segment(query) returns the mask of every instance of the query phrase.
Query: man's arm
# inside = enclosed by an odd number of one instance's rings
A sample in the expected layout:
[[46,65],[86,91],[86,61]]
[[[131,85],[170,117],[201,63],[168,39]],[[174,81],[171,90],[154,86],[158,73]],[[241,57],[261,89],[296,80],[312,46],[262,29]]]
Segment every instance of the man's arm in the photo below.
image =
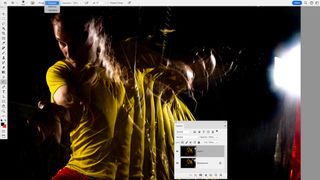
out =
[[63,85],[57,89],[53,96],[54,102],[52,103],[41,101],[38,102],[38,109],[28,121],[27,121],[33,130],[38,131],[33,135],[35,135],[34,140],[37,145],[41,143],[48,138],[52,138],[58,143],[60,143],[62,135],[70,133],[78,124],[82,116],[82,112],[83,106],[79,103],[81,103],[78,99],[74,94],[71,89],[68,85]]
[[58,62],[49,68],[47,72],[46,79],[51,95],[51,103],[47,102],[39,102],[38,105],[39,109],[35,113],[28,122],[37,129],[41,137],[37,139],[41,144],[44,140],[49,137],[53,137],[59,143],[61,139],[62,134],[67,134],[77,126],[82,116],[83,112],[83,106],[80,100],[76,95],[74,87],[70,85],[69,78],[70,72],[72,71],[68,65],[62,61],[58,61]]
[[62,127],[64,131],[69,131],[75,128],[78,124],[79,123],[83,113],[83,109],[84,109],[83,105],[79,98],[75,95],[76,93],[72,89],[71,87],[67,85],[63,85],[57,89],[53,96],[54,103],[58,105],[62,106],[66,109],[70,116],[70,119],[64,119],[66,127]]

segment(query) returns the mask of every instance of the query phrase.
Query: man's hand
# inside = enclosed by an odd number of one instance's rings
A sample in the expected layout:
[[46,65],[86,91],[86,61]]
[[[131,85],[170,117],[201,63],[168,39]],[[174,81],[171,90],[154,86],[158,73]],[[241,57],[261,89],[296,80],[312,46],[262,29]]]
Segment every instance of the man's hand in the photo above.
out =
[[61,137],[64,132],[70,125],[70,116],[68,111],[65,107],[52,103],[44,102],[40,101],[38,104],[38,108],[36,112],[31,117],[27,122],[35,132],[34,133],[34,140],[36,144],[40,144],[41,143],[48,138],[52,138],[58,143],[62,142],[61,141]]

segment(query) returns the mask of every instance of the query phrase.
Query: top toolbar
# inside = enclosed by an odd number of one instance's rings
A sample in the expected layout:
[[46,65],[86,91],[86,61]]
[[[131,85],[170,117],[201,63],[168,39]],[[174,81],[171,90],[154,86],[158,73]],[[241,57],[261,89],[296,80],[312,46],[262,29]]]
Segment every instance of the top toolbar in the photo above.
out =
[[208,0],[199,0],[185,1],[179,0],[181,1],[164,0],[158,1],[160,0],[1,0],[0,5],[5,6],[44,6],[48,5],[69,6],[320,6],[320,0],[303,0],[305,1],[299,0],[214,0],[216,1]]

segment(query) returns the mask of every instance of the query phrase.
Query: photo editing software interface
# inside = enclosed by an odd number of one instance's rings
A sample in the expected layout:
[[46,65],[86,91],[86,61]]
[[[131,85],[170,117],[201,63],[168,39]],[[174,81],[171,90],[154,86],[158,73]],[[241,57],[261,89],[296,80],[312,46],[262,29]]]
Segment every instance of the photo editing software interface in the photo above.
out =
[[[250,179],[273,179],[296,180],[300,179],[300,73],[301,62],[300,23],[301,8],[320,6],[319,1],[280,0],[274,1],[248,1],[244,0],[194,1],[177,2],[172,0],[157,1],[143,0],[0,0],[0,141],[11,141],[15,149],[13,153],[18,154],[13,161],[20,163],[14,167],[22,172],[20,176],[28,179],[49,179],[68,163],[71,152],[68,142],[64,140],[63,126],[57,141],[60,149],[49,153],[50,147],[45,139],[46,135],[43,127],[49,121],[44,121],[35,126],[30,118],[45,106],[38,102],[54,102],[48,70],[60,59],[69,64],[79,53],[78,48],[73,55],[70,41],[76,34],[61,34],[55,29],[56,14],[71,14],[72,18],[66,20],[64,26],[74,30],[81,19],[86,19],[86,25],[82,26],[87,33],[86,43],[92,43],[86,67],[93,65],[106,68],[106,77],[123,83],[128,102],[124,101],[120,107],[127,107],[131,102],[133,107],[125,109],[133,125],[125,131],[116,128],[109,130],[119,142],[131,142],[126,152],[130,160],[127,178],[138,174],[145,179]],[[78,80],[74,85],[80,98],[86,91]],[[94,107],[103,100],[104,96],[89,101]],[[114,172],[115,180],[124,171],[119,164],[120,172]],[[102,51],[106,57],[114,56],[109,63],[101,56]],[[100,17],[94,21],[84,18],[85,16]],[[76,75],[72,74],[80,80],[88,74]],[[119,163],[122,158],[110,152]],[[112,117],[114,112],[107,110],[106,114]],[[141,173],[132,173],[141,166]],[[122,96],[119,92],[115,93],[118,100]],[[91,27],[92,22],[102,23]],[[101,37],[101,29],[107,34]],[[105,177],[93,173],[93,177]],[[68,74],[67,80],[75,78]],[[75,142],[74,132],[70,134]],[[35,154],[35,146],[40,154]],[[119,77],[118,81],[115,74],[120,73]],[[118,64],[123,70],[117,70]],[[123,136],[116,136],[119,131]],[[71,21],[71,26],[65,25]],[[43,145],[38,146],[40,140]],[[133,162],[140,162],[139,166]],[[73,39],[78,43],[82,41]]]
[[174,129],[174,142],[175,144],[174,149],[175,169],[174,167],[175,178],[180,179],[193,179],[197,178],[202,179],[210,179],[214,178],[227,179],[227,128],[227,121],[190,121],[182,122],[176,121]]

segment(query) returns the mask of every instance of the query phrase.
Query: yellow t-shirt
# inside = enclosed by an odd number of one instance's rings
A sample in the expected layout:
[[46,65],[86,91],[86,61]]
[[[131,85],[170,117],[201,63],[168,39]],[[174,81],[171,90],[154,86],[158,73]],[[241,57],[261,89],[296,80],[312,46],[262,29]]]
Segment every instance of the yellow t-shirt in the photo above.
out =
[[[194,118],[184,103],[175,95],[164,101],[163,98],[163,92],[156,90],[161,84],[156,81],[161,75],[152,69],[136,70],[136,86],[135,90],[126,92],[125,87],[122,83],[116,83],[105,77],[103,69],[96,69],[97,73],[97,77],[94,83],[86,84],[77,81],[80,79],[70,64],[63,60],[57,62],[48,69],[46,78],[49,89],[51,93],[51,100],[53,103],[53,96],[57,89],[66,84],[75,90],[80,99],[89,105],[89,113],[84,114],[79,124],[70,134],[71,148],[72,152],[71,157],[66,166],[90,177],[98,179],[127,179],[131,178],[146,179],[158,178],[159,179],[171,179],[173,176],[173,122],[176,120],[194,120]],[[93,114],[93,118],[89,118],[88,114]]]

